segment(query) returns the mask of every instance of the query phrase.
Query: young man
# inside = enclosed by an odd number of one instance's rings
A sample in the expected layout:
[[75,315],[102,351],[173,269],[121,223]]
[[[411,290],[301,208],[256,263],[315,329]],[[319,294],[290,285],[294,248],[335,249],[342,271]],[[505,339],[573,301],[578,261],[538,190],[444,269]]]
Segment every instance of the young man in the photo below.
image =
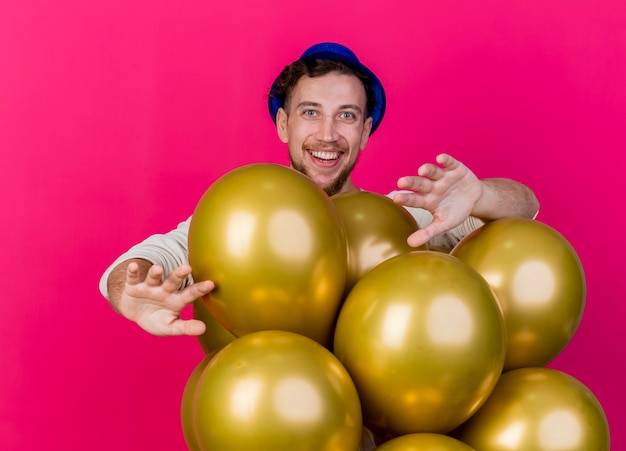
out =
[[[311,178],[330,195],[358,190],[351,179],[351,173],[370,136],[380,124],[385,111],[385,94],[379,79],[346,47],[332,43],[321,43],[307,49],[300,59],[286,67],[276,80],[271,90],[268,105],[280,139],[287,145],[292,167]],[[426,164],[420,167],[416,176],[401,177],[398,181],[400,191],[390,194],[396,202],[405,206],[415,216],[420,229],[408,237],[409,244],[416,247],[426,242],[450,248],[466,235],[487,221],[507,217],[534,217],[538,210],[538,202],[530,189],[510,179],[479,179],[464,165],[449,155],[442,154],[437,157],[437,164]],[[114,262],[101,278],[100,289],[115,310],[150,333],[157,335],[201,335],[206,327],[199,319],[182,320],[180,314],[184,307],[214,289],[213,281],[192,281],[187,256],[187,241],[189,219],[167,234],[153,236],[132,248]]]

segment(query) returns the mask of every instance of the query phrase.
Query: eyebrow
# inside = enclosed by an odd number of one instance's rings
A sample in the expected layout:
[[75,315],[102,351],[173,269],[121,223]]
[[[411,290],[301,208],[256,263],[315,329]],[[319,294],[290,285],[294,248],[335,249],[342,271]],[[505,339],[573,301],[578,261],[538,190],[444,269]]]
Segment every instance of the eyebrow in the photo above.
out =
[[[297,106],[297,110],[298,109],[305,107],[321,107],[323,106],[319,103],[310,101],[302,101],[304,102],[300,102]],[[338,109],[343,110],[351,109],[356,111],[360,114],[362,114],[362,110],[358,105],[354,104],[347,104],[343,105],[340,105]]]

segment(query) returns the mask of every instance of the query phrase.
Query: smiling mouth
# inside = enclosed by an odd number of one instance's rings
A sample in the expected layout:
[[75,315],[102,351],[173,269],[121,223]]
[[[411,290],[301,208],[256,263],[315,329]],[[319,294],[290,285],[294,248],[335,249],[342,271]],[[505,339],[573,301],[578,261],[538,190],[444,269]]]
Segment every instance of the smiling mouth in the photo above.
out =
[[317,151],[309,150],[310,155],[317,159],[324,161],[333,161],[339,159],[341,152],[321,151]]

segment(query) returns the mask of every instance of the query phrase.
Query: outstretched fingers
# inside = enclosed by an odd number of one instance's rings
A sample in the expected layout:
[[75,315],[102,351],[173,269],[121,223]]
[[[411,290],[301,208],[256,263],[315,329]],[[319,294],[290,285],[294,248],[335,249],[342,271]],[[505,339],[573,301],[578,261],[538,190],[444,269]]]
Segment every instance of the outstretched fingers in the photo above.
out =
[[154,335],[162,336],[181,335],[201,335],[206,329],[205,323],[197,319],[181,319],[181,313],[185,307],[209,293],[215,286],[211,280],[200,281],[181,290],[183,283],[191,273],[191,266],[186,264],[180,266],[163,278],[164,270],[161,265],[152,265],[146,271],[135,261],[129,263],[126,269],[126,284],[120,299],[120,311],[124,310],[124,316],[134,321],[145,330]]
[[444,176],[444,170],[440,167],[434,164],[430,163],[426,163],[419,167],[417,172],[419,176],[433,180],[437,180]]
[[407,207],[422,208],[426,208],[426,201],[424,195],[418,192],[407,192],[405,193],[399,193],[394,195],[393,200],[396,203]]
[[144,282],[147,286],[152,287],[157,287],[161,285],[163,276],[163,267],[159,265],[152,265],[149,269],[146,275]]
[[215,286],[213,282],[208,280],[195,283],[192,285],[184,289],[180,294],[181,298],[181,302],[186,305],[191,303],[200,298],[206,295],[213,290]]
[[165,279],[162,283],[162,287],[166,292],[173,293],[177,291],[181,286],[185,279],[188,277],[192,270],[190,265],[183,264],[170,273]]
[[199,297],[203,296],[207,294],[215,288],[215,285],[213,281],[208,280],[206,281],[201,281],[196,283],[189,288],[195,297]]
[[192,319],[186,320],[178,318],[172,322],[169,329],[170,335],[175,336],[185,335],[194,336],[202,335],[206,330],[206,325],[201,321],[196,319]]
[[407,239],[407,243],[412,247],[416,248],[428,242],[432,238],[436,236],[441,233],[445,232],[448,229],[438,220],[436,219],[427,226],[418,230],[410,235]]
[[397,180],[397,185],[399,189],[407,190],[424,193],[430,192],[432,189],[432,180],[426,177],[418,176],[404,176]]
[[163,283],[162,287],[165,293],[172,295],[170,306],[176,311],[181,311],[186,306],[192,303],[196,300],[204,296],[214,289],[214,282],[207,280],[194,283],[180,291],[180,286],[191,271],[190,265],[182,265],[170,274]]
[[444,153],[437,155],[436,159],[437,163],[446,168],[450,170],[454,170],[462,164],[459,161],[450,155],[445,153]]
[[398,179],[397,184],[398,188],[428,194],[436,190],[437,182],[443,179],[449,171],[453,171],[460,167],[461,163],[450,155],[443,153],[436,157],[437,164],[427,163],[420,166],[417,171],[418,176],[405,176]]
[[436,160],[438,164],[426,163],[418,168],[418,175],[429,179],[433,181],[437,181],[443,179],[448,172],[457,170],[461,166],[460,162],[448,154],[443,153],[436,156]]
[[126,284],[132,286],[137,285],[142,282],[139,265],[135,262],[130,262],[126,268]]

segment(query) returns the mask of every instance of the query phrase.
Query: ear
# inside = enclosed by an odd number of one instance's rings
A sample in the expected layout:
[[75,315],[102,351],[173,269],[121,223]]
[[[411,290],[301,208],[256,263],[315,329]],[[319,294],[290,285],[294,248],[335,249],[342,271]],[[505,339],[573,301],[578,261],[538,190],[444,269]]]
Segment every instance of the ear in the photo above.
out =
[[288,116],[283,108],[279,108],[277,112],[276,119],[277,134],[278,134],[280,140],[284,143],[288,143],[288,137],[287,128]]
[[368,117],[364,123],[359,150],[364,150],[367,144],[370,134],[372,126],[372,121],[373,123],[372,116]]

